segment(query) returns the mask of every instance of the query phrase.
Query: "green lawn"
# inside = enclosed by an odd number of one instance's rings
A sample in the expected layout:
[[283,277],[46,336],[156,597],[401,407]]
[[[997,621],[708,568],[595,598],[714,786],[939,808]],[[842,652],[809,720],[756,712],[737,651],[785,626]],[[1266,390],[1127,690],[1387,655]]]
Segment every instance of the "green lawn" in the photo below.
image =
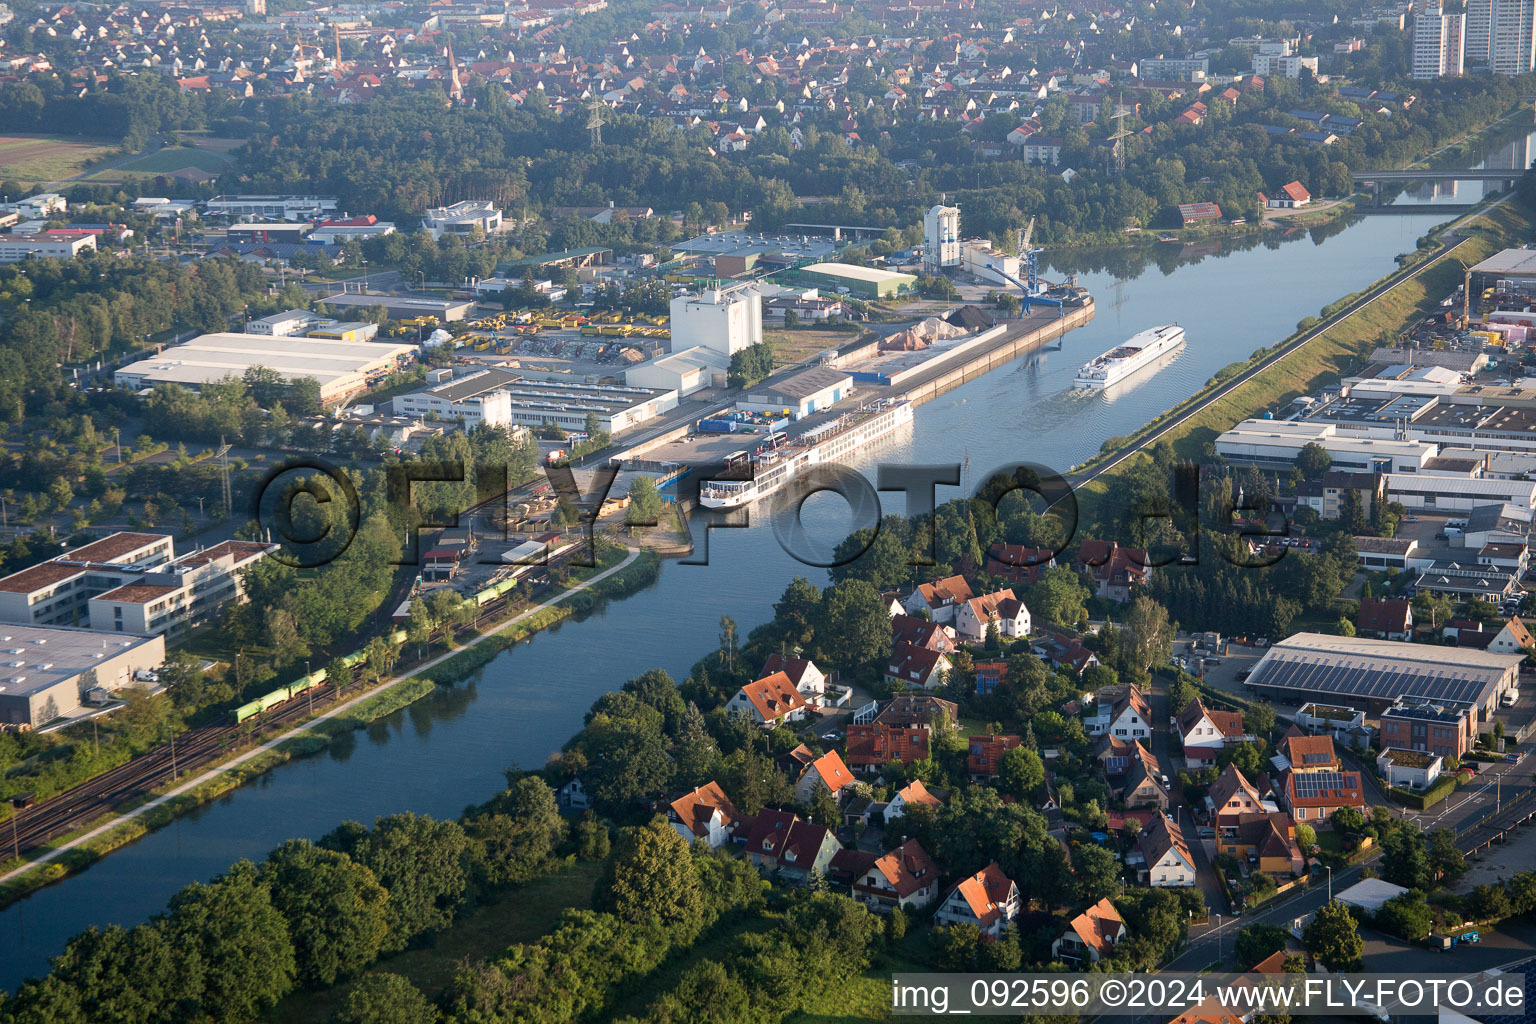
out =
[[115,142],[105,139],[87,139],[65,136],[27,134],[23,135],[0,135],[0,179],[14,180],[24,184],[36,184],[65,179],[78,173],[90,162],[104,159],[119,149]]
[[[495,957],[514,944],[535,941],[549,931],[565,908],[589,908],[602,864],[579,862],[525,886],[505,893],[493,902],[473,909],[427,947],[409,950],[381,960],[372,970],[400,974],[410,979],[430,1000],[436,998],[463,962]],[[326,1024],[343,1002],[350,986],[344,982],[325,990],[295,993],[282,1001],[265,1019],[276,1024]]]
[[861,1022],[891,1019],[891,976],[896,973],[921,973],[932,969],[928,966],[901,958],[888,956],[842,986],[834,988],[812,986],[806,1012],[792,1013],[785,1018],[785,1024],[855,1024]]
[[231,164],[230,158],[224,154],[201,148],[171,147],[147,154],[95,177],[111,177],[126,174],[166,174],[185,169],[194,168],[211,173],[220,173]]

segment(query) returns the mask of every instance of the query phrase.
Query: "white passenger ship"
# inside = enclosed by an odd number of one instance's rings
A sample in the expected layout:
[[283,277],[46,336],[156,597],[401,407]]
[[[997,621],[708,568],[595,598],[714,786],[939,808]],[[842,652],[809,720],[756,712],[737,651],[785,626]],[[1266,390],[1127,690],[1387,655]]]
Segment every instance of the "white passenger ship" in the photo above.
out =
[[753,479],[739,481],[723,480],[703,482],[700,488],[700,505],[712,509],[730,509],[743,506],[774,493],[807,471],[823,463],[838,462],[844,457],[913,421],[913,409],[910,402],[884,400],[815,427],[776,450],[762,453],[753,462]]
[[1115,348],[1093,359],[1079,370],[1074,382],[1078,388],[1105,389],[1157,360],[1161,356],[1175,350],[1185,343],[1185,331],[1180,325],[1173,324],[1142,331]]

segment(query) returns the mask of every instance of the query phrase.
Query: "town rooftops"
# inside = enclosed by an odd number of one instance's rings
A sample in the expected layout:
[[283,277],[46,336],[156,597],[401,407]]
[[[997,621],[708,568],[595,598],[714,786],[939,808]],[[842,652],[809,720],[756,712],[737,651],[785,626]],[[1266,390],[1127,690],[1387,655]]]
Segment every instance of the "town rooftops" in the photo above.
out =
[[1329,807],[1343,803],[1363,806],[1363,794],[1360,774],[1356,772],[1325,772],[1303,773],[1292,771],[1285,774],[1284,781],[1287,803],[1293,807]]
[[84,562],[112,563],[142,548],[167,539],[166,535],[121,531],[68,551],[61,557],[70,561]]
[[690,829],[695,836],[702,837],[709,834],[709,822],[715,811],[719,812],[724,826],[729,827],[739,820],[742,816],[725,794],[717,782],[712,781],[672,801],[670,808],[680,822]]
[[1149,868],[1158,863],[1171,851],[1177,851],[1187,863],[1193,866],[1195,862],[1182,835],[1166,815],[1160,812],[1140,835],[1138,844]]
[[985,928],[992,924],[1006,913],[1006,903],[1014,885],[997,863],[993,862],[980,871],[961,880],[954,889],[965,901],[980,927]]
[[1409,601],[1405,599],[1381,598],[1367,598],[1361,600],[1358,621],[1359,628],[1364,631],[1387,633],[1406,632],[1409,628],[1410,612]]
[[1319,735],[1289,735],[1281,743],[1281,752],[1294,768],[1304,770],[1315,769],[1322,766],[1337,766],[1339,760],[1334,750],[1331,736],[1324,734]]
[[147,604],[183,589],[179,586],[141,583],[133,583],[123,585],[103,593],[97,600],[127,604]]

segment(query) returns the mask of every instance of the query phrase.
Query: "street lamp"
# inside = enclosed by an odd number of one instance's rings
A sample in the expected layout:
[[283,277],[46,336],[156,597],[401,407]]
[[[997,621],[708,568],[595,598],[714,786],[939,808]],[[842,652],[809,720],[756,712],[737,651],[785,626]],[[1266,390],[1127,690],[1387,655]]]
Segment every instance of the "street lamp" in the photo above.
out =
[[1218,967],[1222,962],[1223,958],[1222,953],[1221,916],[1219,913],[1214,915],[1216,922],[1216,927],[1215,931],[1218,939]]
[[1332,902],[1331,891],[1331,874],[1332,872],[1331,865],[1326,865],[1327,875],[1327,887],[1328,901]]

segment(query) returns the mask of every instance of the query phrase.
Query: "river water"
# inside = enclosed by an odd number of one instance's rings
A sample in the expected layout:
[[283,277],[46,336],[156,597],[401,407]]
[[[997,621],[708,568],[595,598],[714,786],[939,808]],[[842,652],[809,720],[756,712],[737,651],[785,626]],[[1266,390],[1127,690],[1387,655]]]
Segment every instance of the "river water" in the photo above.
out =
[[[258,859],[287,837],[316,837],[341,822],[409,810],[449,818],[500,789],[507,765],[538,766],[581,726],[584,712],[599,695],[646,669],[660,666],[681,680],[693,662],[716,646],[721,615],[730,615],[746,630],[770,617],[772,604],[792,576],[826,577],[786,556],[765,523],[747,529],[712,531],[709,565],[666,564],[655,586],[580,622],[569,622],[499,656],[474,679],[446,689],[331,746],[327,753],[285,766],[113,854],[91,868],[0,913],[0,983],[9,988],[41,972],[70,936],[91,925],[132,925],[158,912],[181,885],[214,875],[238,858]],[[1097,317],[1054,349],[1028,355],[919,407],[914,428],[867,456],[867,462],[967,463],[966,488],[1007,462],[1030,461],[1064,470],[1094,454],[1106,438],[1127,433],[1200,388],[1218,369],[1290,334],[1300,319],[1385,275],[1440,216],[1427,212],[1377,216],[1235,244],[1191,247],[1166,242],[1132,252],[1078,253],[1041,271],[1052,279],[1074,272],[1097,298]],[[1078,366],[1142,329],[1175,321],[1187,328],[1187,346],[1164,366],[1104,394],[1073,393],[1070,382]],[[830,536],[840,536],[848,519],[829,497],[808,502],[808,517]],[[941,487],[941,502],[961,492]],[[896,494],[887,510],[902,511]]]

